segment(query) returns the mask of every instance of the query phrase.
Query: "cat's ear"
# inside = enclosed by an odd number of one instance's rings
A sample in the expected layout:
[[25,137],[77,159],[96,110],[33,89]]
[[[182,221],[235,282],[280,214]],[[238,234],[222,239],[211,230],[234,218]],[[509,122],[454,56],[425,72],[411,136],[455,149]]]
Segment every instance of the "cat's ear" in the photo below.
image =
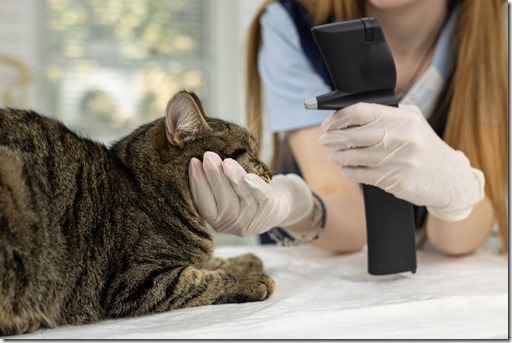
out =
[[172,98],[169,101],[166,107],[166,132],[167,138],[172,145],[182,148],[187,141],[195,139],[202,136],[211,130],[211,129],[206,122],[203,109],[199,100],[195,94],[184,91],[181,91]]

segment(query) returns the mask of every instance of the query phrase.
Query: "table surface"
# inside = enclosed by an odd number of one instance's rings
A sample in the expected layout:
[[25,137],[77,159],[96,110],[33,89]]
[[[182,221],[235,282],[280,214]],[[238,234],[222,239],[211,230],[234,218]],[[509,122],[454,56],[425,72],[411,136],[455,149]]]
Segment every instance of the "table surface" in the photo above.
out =
[[372,276],[367,273],[367,258],[365,250],[354,254],[334,255],[311,246],[288,248],[272,246],[228,246],[216,248],[215,256],[230,257],[252,251],[263,260],[266,273],[274,278],[276,285],[275,293],[266,301],[253,303],[216,305],[182,309],[135,318],[108,320],[89,325],[42,329],[30,334],[10,338],[95,339],[121,338],[128,339],[190,339],[405,339],[505,339],[509,338],[508,273],[508,259],[491,251],[482,251],[463,257],[449,257],[434,251],[417,251],[418,268],[416,274],[404,273],[382,276]]

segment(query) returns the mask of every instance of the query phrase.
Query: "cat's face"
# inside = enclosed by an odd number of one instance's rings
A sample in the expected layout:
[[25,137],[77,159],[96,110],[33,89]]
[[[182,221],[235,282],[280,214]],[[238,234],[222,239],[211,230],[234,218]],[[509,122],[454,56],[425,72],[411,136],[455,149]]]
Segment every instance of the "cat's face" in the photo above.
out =
[[256,142],[250,133],[245,129],[237,125],[218,119],[206,118],[206,122],[212,129],[211,133],[194,141],[191,145],[197,144],[199,149],[216,152],[222,159],[230,158],[235,160],[249,173],[254,173],[260,176],[268,182],[270,179],[270,171],[266,164],[258,159],[258,147]]
[[267,165],[258,159],[258,147],[254,139],[247,130],[235,124],[218,119],[205,117],[200,100],[192,93],[180,92],[169,101],[166,111],[166,135],[170,143],[179,149],[186,150],[187,155],[201,159],[205,151],[214,151],[223,159],[230,158],[235,160],[249,173],[255,173],[268,182],[270,178],[270,171]]

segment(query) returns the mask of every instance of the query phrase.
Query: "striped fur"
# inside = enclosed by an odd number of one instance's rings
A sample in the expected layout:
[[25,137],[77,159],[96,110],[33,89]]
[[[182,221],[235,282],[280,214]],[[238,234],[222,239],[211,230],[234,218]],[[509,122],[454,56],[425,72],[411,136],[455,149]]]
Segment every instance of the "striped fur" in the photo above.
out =
[[[40,327],[90,323],[107,318],[135,316],[178,308],[213,304],[265,300],[273,292],[274,284],[271,278],[263,274],[262,264],[256,256],[249,254],[227,261],[212,257],[213,245],[209,231],[193,206],[188,184],[188,163],[192,157],[202,158],[204,151],[215,151],[223,158],[232,157],[249,171],[267,177],[268,168],[257,159],[256,144],[246,130],[225,121],[205,117],[197,96],[181,91],[170,100],[166,116],[139,128],[110,148],[75,134],[61,123],[31,111],[0,108],[0,336],[30,332]],[[186,111],[187,117],[179,118],[179,111]],[[193,125],[204,125],[199,129],[189,130]],[[179,106],[172,106],[174,101],[180,101]]]

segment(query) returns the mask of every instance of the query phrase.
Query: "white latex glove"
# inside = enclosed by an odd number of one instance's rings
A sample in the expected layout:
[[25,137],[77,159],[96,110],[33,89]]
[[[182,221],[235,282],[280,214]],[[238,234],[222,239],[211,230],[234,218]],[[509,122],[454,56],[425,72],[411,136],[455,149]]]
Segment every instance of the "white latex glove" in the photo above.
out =
[[484,177],[481,171],[471,167],[468,158],[460,151],[456,151],[443,141],[433,130],[417,107],[412,105],[402,105],[398,108],[368,103],[359,103],[335,112],[323,122],[322,127],[326,132],[320,137],[320,144],[336,149],[331,156],[332,162],[342,167],[342,174],[355,182],[376,186],[400,198],[416,205],[425,206],[432,215],[447,221],[458,221],[467,217],[475,204],[484,198]]
[[276,226],[285,226],[294,224],[311,214],[313,207],[313,197],[309,188],[303,180],[295,174],[275,175],[269,184],[255,174],[247,173],[235,160],[227,158],[223,161],[218,155],[212,152],[206,152],[203,157],[203,163],[194,157],[190,162],[189,167],[190,186],[194,203],[201,217],[207,221],[216,232],[230,233],[241,237],[262,233]]

